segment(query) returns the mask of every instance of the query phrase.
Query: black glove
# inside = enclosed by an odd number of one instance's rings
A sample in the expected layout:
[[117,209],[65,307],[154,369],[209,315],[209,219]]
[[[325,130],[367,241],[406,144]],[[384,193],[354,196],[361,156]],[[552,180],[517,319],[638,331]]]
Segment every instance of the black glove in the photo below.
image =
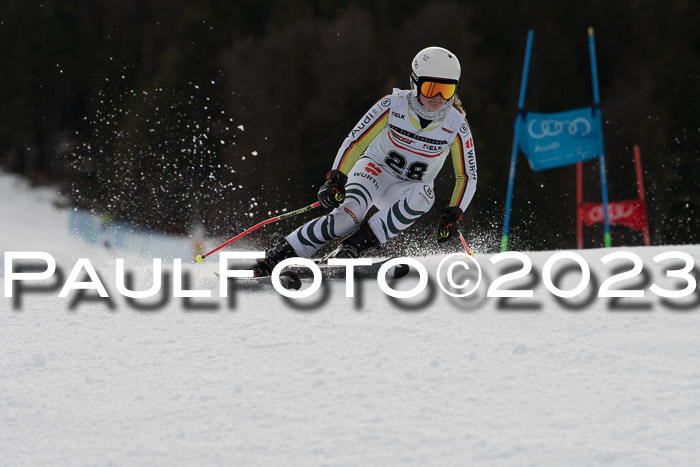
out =
[[345,200],[345,185],[347,181],[347,176],[339,170],[333,169],[326,174],[326,181],[321,187],[318,192],[318,199],[324,208],[334,208],[340,205]]
[[457,222],[463,218],[463,211],[457,206],[453,207],[445,207],[439,221],[437,231],[438,237],[437,239],[438,243],[442,243],[453,238],[458,231]]

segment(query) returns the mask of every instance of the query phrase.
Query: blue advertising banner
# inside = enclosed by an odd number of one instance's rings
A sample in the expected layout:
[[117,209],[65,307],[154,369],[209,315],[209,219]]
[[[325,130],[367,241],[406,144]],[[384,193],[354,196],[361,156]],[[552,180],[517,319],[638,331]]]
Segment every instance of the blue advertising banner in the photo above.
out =
[[518,118],[516,124],[522,125],[519,132],[519,146],[528,159],[533,170],[538,171],[572,164],[591,159],[603,153],[603,144],[601,111],[593,113],[592,108],[586,108],[554,113],[527,113],[525,120]]

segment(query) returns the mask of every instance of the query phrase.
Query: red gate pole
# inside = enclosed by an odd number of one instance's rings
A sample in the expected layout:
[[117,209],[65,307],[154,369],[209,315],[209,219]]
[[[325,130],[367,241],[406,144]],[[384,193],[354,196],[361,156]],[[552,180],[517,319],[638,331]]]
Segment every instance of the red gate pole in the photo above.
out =
[[643,233],[645,246],[650,246],[650,234],[648,224],[647,212],[643,179],[640,150],[639,145],[634,144],[633,149],[635,160],[638,195],[642,210],[643,211],[644,225]]
[[577,207],[576,211],[577,221],[577,248],[582,250],[583,244],[582,205],[583,201],[582,174],[582,162],[577,162],[576,166],[577,188]]

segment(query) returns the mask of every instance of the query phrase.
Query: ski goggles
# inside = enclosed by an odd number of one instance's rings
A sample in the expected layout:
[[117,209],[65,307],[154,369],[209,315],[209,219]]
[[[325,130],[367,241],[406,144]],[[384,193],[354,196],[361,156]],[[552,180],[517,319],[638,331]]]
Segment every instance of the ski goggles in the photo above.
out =
[[446,100],[450,99],[455,95],[457,83],[451,82],[451,83],[426,80],[420,83],[419,89],[421,94],[428,98],[432,98],[439,94]]

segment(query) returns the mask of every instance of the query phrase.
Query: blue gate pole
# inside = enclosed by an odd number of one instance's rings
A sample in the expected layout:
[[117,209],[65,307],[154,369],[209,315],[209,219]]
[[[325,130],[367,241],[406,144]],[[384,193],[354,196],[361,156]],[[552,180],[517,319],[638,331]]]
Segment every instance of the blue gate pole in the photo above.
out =
[[[604,216],[604,247],[611,247],[611,240],[610,225],[608,207],[608,194],[605,159],[604,152],[599,155],[600,165],[601,186],[602,194],[602,201]],[[594,28],[588,27],[588,34],[590,57],[594,101],[593,108],[593,112],[600,112],[600,102],[597,67],[594,38]],[[602,137],[602,122],[601,124],[601,139]]]
[[508,235],[510,220],[510,214],[511,210],[518,151],[518,142],[520,137],[521,123],[519,119],[524,118],[524,107],[528,76],[529,72],[532,44],[534,33],[531,29],[527,37],[525,60],[522,73],[518,109],[518,115],[516,116],[514,140],[513,142],[510,166],[507,193],[504,224],[501,245],[501,251],[504,252],[508,250]]

